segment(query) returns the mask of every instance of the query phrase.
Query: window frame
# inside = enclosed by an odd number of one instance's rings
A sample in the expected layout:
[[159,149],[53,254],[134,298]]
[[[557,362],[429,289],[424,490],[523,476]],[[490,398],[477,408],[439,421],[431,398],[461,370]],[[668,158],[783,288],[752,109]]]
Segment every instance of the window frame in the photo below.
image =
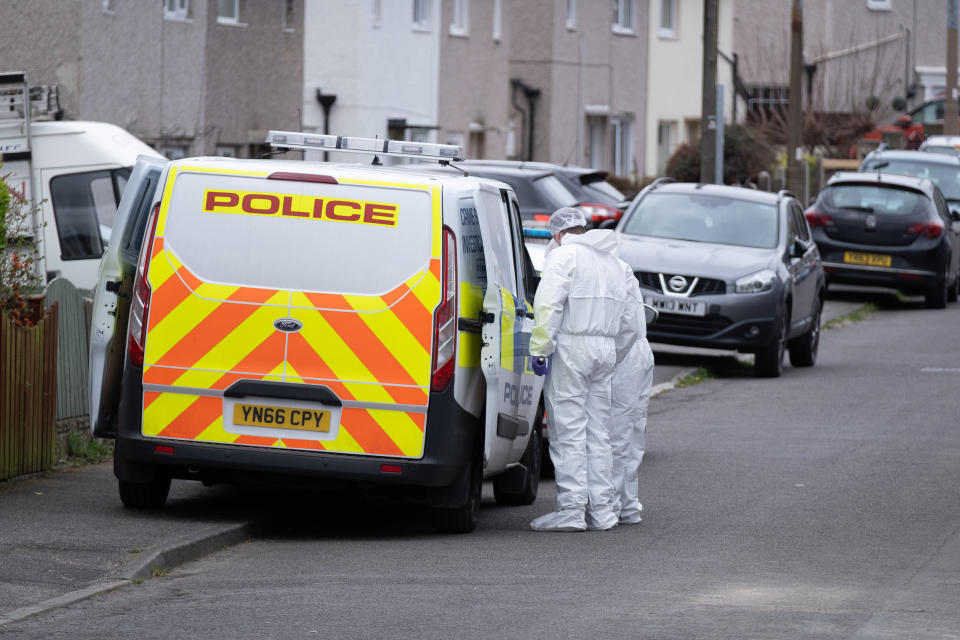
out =
[[451,5],[451,12],[449,28],[449,35],[459,37],[469,37],[469,0],[452,0]]
[[[614,4],[614,12],[612,28],[612,33],[620,35],[636,35],[636,0],[613,0]],[[624,18],[625,14],[629,20],[629,26],[624,26]]]
[[[128,181],[131,173],[129,168],[120,168],[64,173],[51,177],[50,182],[50,199],[56,224],[60,257],[64,261],[99,259],[106,249],[107,244],[100,231],[100,217],[94,192],[91,186],[96,179],[108,179],[113,201],[114,217],[123,191],[119,183],[120,179]],[[83,186],[88,208],[77,209],[86,220],[80,220],[85,224],[87,231],[96,230],[96,235],[87,236],[89,241],[94,241],[100,249],[99,255],[93,252],[65,255],[64,232],[69,229],[81,228],[70,219],[68,209],[72,209],[62,197],[66,195],[75,195],[60,192],[60,186],[66,178],[66,184],[82,178],[87,179]],[[94,248],[91,243],[88,248]]]
[[[678,5],[676,0],[660,0],[658,27],[658,37],[664,39],[678,39],[677,30],[677,25],[678,19],[677,13]],[[664,6],[670,6],[669,12],[670,20],[669,26],[664,25]]]
[[493,0],[493,18],[492,37],[495,42],[500,42],[502,39],[502,4],[503,0]]
[[282,27],[285,32],[292,33],[296,31],[295,20],[295,0],[283,0],[282,19]]
[[577,0],[567,0],[566,30],[575,31],[577,28]]
[[[240,19],[240,0],[217,0],[217,13],[216,20],[217,24],[232,26],[244,26]],[[221,5],[224,1],[233,3],[234,13],[232,17],[221,15],[220,9]]]
[[168,20],[185,22],[190,20],[190,0],[164,0],[164,19]]
[[412,27],[414,31],[423,32],[431,32],[431,0],[412,0]]
[[892,0],[866,0],[867,9],[873,11],[881,11],[888,12],[893,11]]

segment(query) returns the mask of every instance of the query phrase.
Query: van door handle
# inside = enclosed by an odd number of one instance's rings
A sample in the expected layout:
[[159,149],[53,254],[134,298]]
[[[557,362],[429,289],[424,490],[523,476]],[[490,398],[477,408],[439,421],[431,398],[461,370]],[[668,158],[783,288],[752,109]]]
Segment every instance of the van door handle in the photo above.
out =
[[121,287],[121,281],[107,281],[105,284],[105,289],[109,292],[119,294]]

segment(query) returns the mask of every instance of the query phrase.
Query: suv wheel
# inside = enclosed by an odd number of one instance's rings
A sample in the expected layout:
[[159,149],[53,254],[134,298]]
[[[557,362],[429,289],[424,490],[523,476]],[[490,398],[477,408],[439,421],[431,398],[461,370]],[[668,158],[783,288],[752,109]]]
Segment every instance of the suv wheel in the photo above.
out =
[[953,285],[948,288],[947,295],[947,302],[957,302],[960,292],[960,271],[954,281]]
[[494,479],[493,484],[494,494],[497,504],[511,506],[532,504],[536,500],[541,472],[542,452],[542,436],[541,427],[542,403],[538,410],[538,418],[532,428],[526,449],[520,461],[524,468],[518,467]]
[[789,325],[787,313],[783,312],[779,317],[776,332],[770,344],[755,354],[755,376],[760,377],[779,377],[782,373],[783,359],[786,343],[786,337]]
[[817,357],[821,326],[822,302],[819,298],[813,314],[811,327],[807,332],[789,343],[789,355],[791,365],[795,367],[809,367],[814,365]]

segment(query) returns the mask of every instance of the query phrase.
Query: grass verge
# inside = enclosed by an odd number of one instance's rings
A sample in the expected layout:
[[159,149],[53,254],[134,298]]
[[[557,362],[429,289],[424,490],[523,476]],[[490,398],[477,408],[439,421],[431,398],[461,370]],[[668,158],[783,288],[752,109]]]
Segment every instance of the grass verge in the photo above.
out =
[[708,380],[715,379],[715,374],[702,366],[695,371],[677,380],[674,388],[683,388],[696,385]]
[[855,309],[846,314],[834,318],[823,324],[822,329],[825,330],[846,326],[863,320],[870,315],[879,309],[874,303],[868,303]]
[[74,431],[67,434],[66,445],[67,461],[76,464],[86,464],[103,462],[112,458],[113,454],[113,441],[93,438],[88,432],[82,432]]

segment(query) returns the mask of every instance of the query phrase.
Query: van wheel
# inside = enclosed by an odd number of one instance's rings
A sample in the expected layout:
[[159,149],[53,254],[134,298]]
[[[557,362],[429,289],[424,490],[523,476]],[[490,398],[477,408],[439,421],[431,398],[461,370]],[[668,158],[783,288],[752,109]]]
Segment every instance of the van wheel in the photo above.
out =
[[783,312],[778,320],[776,332],[770,344],[755,354],[755,376],[760,377],[778,377],[782,374],[783,360],[789,323],[787,314]]
[[122,503],[126,508],[139,509],[155,509],[163,506],[167,499],[172,479],[166,476],[159,476],[148,482],[135,482],[119,480],[119,493]]
[[[524,468],[517,467],[494,479],[493,484],[494,494],[497,504],[509,506],[530,505],[536,500],[538,490],[541,470],[542,452],[542,434],[539,416],[537,422],[533,425],[528,444],[520,461]],[[538,415],[542,415],[542,411],[538,411]]]
[[477,447],[470,460],[469,467],[463,471],[467,476],[465,492],[461,506],[451,508],[447,507],[434,507],[433,512],[433,521],[435,529],[441,533],[471,533],[478,525],[479,507],[481,501],[483,477],[481,447]]
[[958,302],[958,294],[960,294],[960,271],[958,274],[954,281],[953,285],[949,287],[947,294],[947,302]]

